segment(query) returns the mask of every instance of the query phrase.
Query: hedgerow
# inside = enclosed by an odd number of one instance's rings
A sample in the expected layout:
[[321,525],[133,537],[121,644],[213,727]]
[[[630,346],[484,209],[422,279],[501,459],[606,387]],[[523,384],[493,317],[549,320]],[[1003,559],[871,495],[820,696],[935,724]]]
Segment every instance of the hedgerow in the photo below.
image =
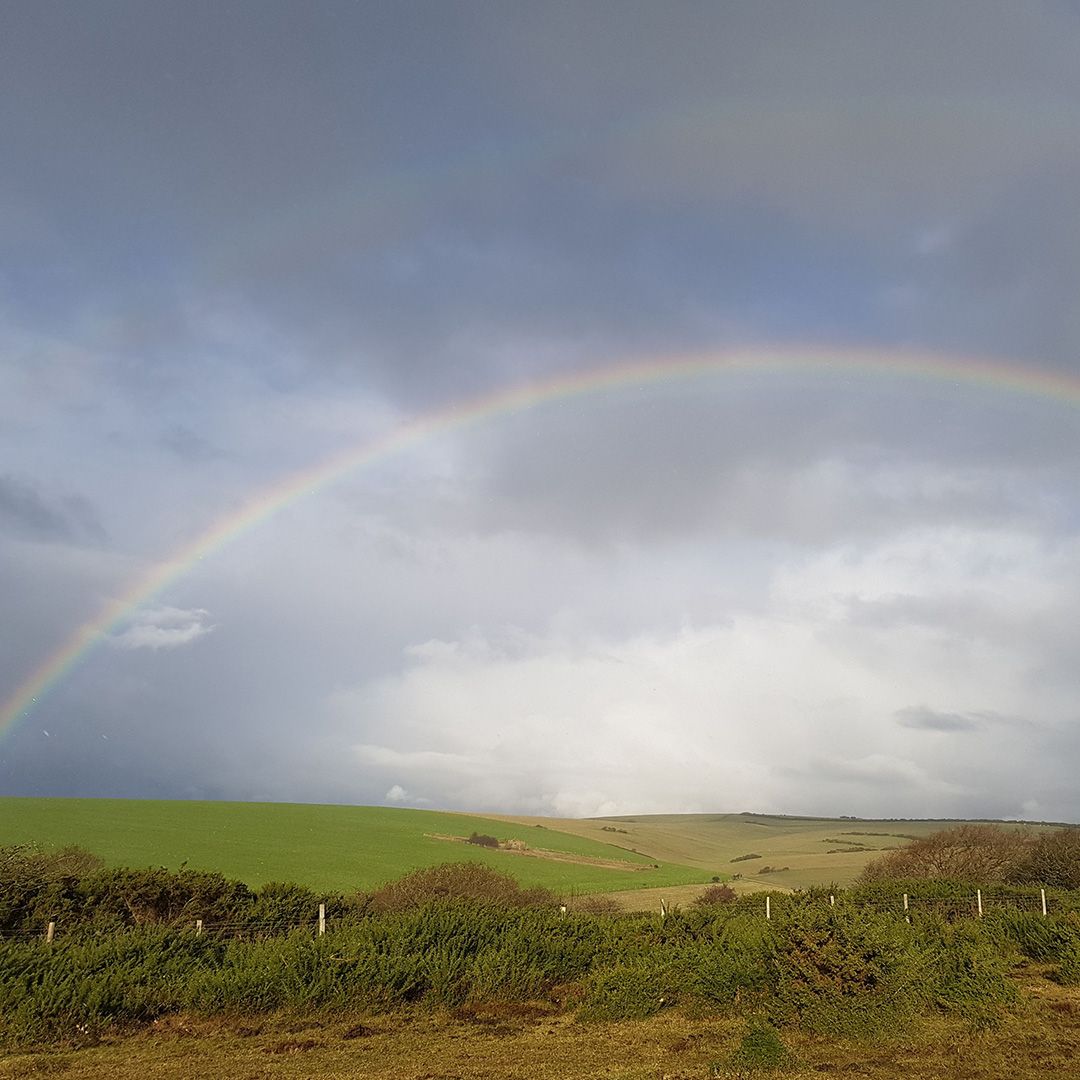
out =
[[[38,874],[48,888],[26,890],[33,918],[40,920],[42,897],[68,897],[67,917],[76,927],[47,944],[40,937],[0,940],[0,1043],[10,1045],[83,1039],[112,1025],[146,1021],[176,1011],[207,1015],[330,1010],[374,1011],[405,1006],[455,1009],[495,1002],[547,1001],[547,1008],[577,1008],[583,1019],[599,1021],[647,1016],[675,1004],[819,1032],[856,1036],[898,1029],[915,1015],[936,1011],[956,1013],[979,1025],[993,1024],[1017,999],[1008,973],[1021,956],[1057,964],[1055,977],[1066,983],[1080,981],[1080,919],[1069,913],[1048,915],[998,908],[977,921],[914,906],[905,916],[899,897],[880,882],[857,890],[770,895],[772,919],[765,920],[761,895],[659,915],[562,911],[550,894],[523,891],[507,877],[470,865],[429,869],[366,897],[322,898],[301,886],[276,884],[255,892],[201,872],[103,872]],[[318,899],[336,913],[325,936],[317,936],[312,913]],[[196,934],[191,916],[212,910],[226,929]],[[935,883],[940,900],[964,899],[966,887]],[[30,916],[14,907],[10,890],[6,917],[17,925]],[[88,897],[101,902],[102,913],[85,909]]]

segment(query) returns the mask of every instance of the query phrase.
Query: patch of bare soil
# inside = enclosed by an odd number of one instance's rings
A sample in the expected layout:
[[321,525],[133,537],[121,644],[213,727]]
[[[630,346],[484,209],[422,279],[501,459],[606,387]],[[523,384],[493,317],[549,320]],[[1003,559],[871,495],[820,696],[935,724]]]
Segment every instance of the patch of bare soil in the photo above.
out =
[[[655,870],[655,865],[634,863],[623,860],[587,856],[538,848],[521,847],[519,842],[510,844],[500,843],[498,849],[490,848],[486,850],[498,850],[508,854],[539,858],[559,862],[621,870],[630,872]],[[467,838],[440,834],[424,834],[426,838],[455,843],[468,843]]]

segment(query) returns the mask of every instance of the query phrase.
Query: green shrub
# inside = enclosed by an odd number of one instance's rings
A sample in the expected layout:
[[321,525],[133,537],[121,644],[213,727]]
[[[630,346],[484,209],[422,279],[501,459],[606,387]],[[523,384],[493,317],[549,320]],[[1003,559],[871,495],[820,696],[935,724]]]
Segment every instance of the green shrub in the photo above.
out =
[[1016,950],[1003,935],[981,921],[966,921],[951,924],[942,922],[934,926],[928,923],[923,928],[929,937],[924,946],[926,961],[926,990],[929,1001],[945,1011],[958,1014],[983,1025],[996,1021],[1005,1009],[1018,999],[1018,989],[1007,976],[1016,961]]
[[655,1014],[665,1007],[677,1003],[677,993],[671,965],[658,956],[651,956],[593,972],[587,983],[585,1001],[581,1012],[582,1018],[596,1020],[618,1020],[641,1019]]
[[752,1022],[739,1047],[724,1064],[714,1068],[714,1074],[721,1075],[728,1071],[749,1072],[773,1072],[793,1069],[798,1065],[795,1057],[782,1042],[776,1029],[765,1021],[757,1020]]
[[773,961],[774,995],[771,1010],[775,1019],[797,1023],[810,1030],[834,1034],[867,1034],[898,1024],[913,1015],[919,1007],[924,973],[921,953],[911,927],[900,919],[866,912],[855,914],[828,908],[798,910],[779,928]]
[[1060,985],[1069,986],[1080,986],[1080,940],[1074,938],[1069,942],[1068,946],[1062,949],[1058,956],[1059,963],[1057,967],[1051,974],[1051,978]]
[[1007,911],[995,914],[986,920],[987,928],[998,931],[1011,945],[1015,945],[1025,957],[1039,961],[1056,960],[1075,949],[1080,938],[1080,931],[1071,921],[1055,916],[1043,916],[1034,912],[1016,911]]

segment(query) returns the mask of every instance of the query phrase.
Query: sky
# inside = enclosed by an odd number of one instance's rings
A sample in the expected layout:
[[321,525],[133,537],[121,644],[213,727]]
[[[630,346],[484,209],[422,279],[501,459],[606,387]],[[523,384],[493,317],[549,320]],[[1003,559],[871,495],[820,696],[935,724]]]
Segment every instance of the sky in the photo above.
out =
[[[1080,5],[1071,2],[543,3],[13,0],[4,6],[0,51],[0,704],[0,794],[337,802],[557,815],[714,812],[1080,819],[1080,158]],[[65,649],[72,658],[13,716],[14,704]]]

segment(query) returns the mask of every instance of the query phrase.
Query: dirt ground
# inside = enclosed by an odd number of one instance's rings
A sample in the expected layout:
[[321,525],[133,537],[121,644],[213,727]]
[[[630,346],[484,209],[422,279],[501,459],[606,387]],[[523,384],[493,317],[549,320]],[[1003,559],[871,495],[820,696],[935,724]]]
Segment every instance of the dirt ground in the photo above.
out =
[[[340,1080],[371,1077],[386,1080],[559,1080],[574,1078],[617,1080],[691,1080],[748,1075],[730,1067],[729,1059],[747,1028],[743,1020],[695,1016],[676,1009],[643,1021],[587,1024],[539,1005],[516,1005],[442,1013],[420,1012],[314,1020],[264,1019],[198,1020],[173,1016],[139,1031],[108,1037],[98,1045],[8,1056],[0,1060],[1,1078],[61,1076],[68,1080],[190,1080],[204,1077],[219,1080]],[[1080,990],[1057,987],[1033,969],[1021,974],[1027,992],[1024,1007],[992,1031],[975,1031],[962,1020],[934,1020],[893,1039],[872,1042],[839,1040],[785,1031],[780,1034],[799,1067],[763,1075],[789,1079],[835,1075],[891,1080],[1060,1080],[1080,1077]]]

